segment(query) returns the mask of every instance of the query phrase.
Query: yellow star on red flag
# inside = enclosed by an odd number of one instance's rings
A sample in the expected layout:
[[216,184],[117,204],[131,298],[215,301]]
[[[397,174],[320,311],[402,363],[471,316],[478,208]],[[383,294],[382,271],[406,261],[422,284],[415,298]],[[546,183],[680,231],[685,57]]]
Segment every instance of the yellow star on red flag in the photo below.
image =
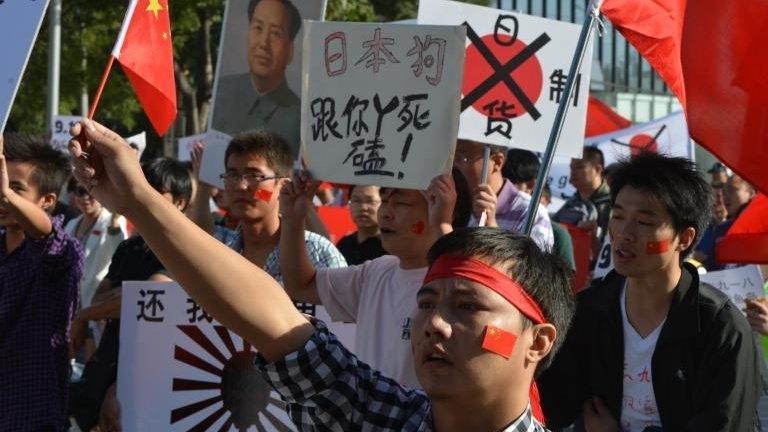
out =
[[162,6],[159,2],[159,0],[149,0],[147,6],[146,11],[154,13],[155,18],[158,18],[158,12],[164,10]]

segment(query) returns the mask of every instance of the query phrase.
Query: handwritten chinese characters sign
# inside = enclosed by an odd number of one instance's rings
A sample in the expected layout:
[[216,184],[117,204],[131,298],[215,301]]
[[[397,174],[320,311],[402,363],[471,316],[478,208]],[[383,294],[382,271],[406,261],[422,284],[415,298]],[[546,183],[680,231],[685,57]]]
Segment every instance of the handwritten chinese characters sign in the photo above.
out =
[[327,23],[307,21],[303,48],[302,131],[303,156],[314,176],[325,181],[354,184],[372,184],[389,187],[425,189],[433,177],[450,170],[458,127],[460,86],[464,61],[465,30],[459,26],[424,26],[391,24]]
[[22,0],[0,1],[0,45],[0,96],[0,133],[4,130],[7,119],[10,113],[11,107],[44,15],[48,1]]
[[[418,20],[420,24],[465,24],[467,33],[466,60],[462,89],[460,138],[509,147],[513,146],[540,152],[544,152],[560,99],[564,91],[568,72],[582,26],[512,12],[442,0],[420,0]],[[590,79],[590,62],[585,62],[573,88],[573,96],[557,151],[558,154],[581,157]],[[584,58],[591,59],[592,48],[590,44]]]
[[[229,431],[244,430],[273,431],[292,431],[296,430],[285,411],[285,405],[260,374],[253,361],[257,351],[245,340],[221,325],[175,283],[126,282],[123,286],[118,377],[118,395],[122,408],[122,426],[125,431]],[[345,345],[354,341],[354,325],[332,323],[322,306],[301,309],[324,320]]]
[[742,311],[745,307],[745,300],[751,298],[763,296],[763,277],[758,265],[746,265],[742,266],[708,273],[700,276],[700,281],[713,286],[721,291],[728,296],[733,303]]

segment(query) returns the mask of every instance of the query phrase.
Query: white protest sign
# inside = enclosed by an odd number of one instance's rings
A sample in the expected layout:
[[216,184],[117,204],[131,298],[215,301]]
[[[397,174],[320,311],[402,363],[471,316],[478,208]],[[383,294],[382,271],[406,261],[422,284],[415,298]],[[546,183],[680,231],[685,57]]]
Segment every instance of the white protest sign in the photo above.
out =
[[225,155],[226,149],[232,137],[219,131],[211,130],[205,134],[205,140],[206,144],[200,171],[200,180],[212,186],[222,189],[224,188],[223,180],[219,176],[225,172]]
[[763,278],[759,265],[747,265],[729,269],[711,272],[705,274],[700,276],[700,281],[708,284],[718,289],[728,296],[733,303],[742,311],[745,307],[745,299],[764,296],[763,287]]
[[0,51],[0,102],[0,133],[4,130],[10,111],[40,27],[46,9],[48,5],[48,0],[31,1],[27,0],[13,0],[11,1],[0,1]]
[[49,130],[51,131],[51,136],[50,143],[53,148],[64,152],[68,152],[68,144],[72,137],[69,133],[70,129],[78,122],[82,120],[82,116],[68,116],[58,115],[53,117],[49,126]]
[[140,159],[147,146],[146,132],[141,132],[141,133],[125,138],[125,140],[130,144],[134,144],[136,147],[137,155]]
[[378,185],[388,187],[425,189],[434,176],[450,172],[458,127],[460,87],[463,65],[465,31],[461,26],[426,26],[402,24],[372,24],[305,21],[302,99],[302,155],[315,178],[337,183]]
[[[226,329],[213,319],[175,283],[127,282],[123,284],[117,393],[122,407],[122,425],[124,431],[234,431],[239,430],[296,431],[284,409],[285,404],[263,379],[253,363],[255,352],[247,341]],[[347,341],[354,341],[354,326],[349,324],[331,324],[330,328],[347,346]],[[317,307],[318,317],[330,322],[322,307]]]
[[[582,26],[507,11],[443,0],[420,0],[418,18],[420,24],[466,24],[467,31],[465,72],[462,89],[460,138],[509,147],[513,146],[539,152],[544,152],[560,101]],[[583,144],[591,69],[591,62],[585,61],[574,85],[572,106],[569,108],[557,150],[558,154],[580,157]],[[592,45],[590,41],[585,55],[585,59],[592,59]]]
[[190,154],[194,145],[199,144],[206,145],[207,141],[206,140],[207,136],[206,132],[201,134],[193,135],[185,137],[178,138],[178,159],[182,161],[187,161],[191,160]]
[[611,245],[610,240],[608,235],[606,235],[601,246],[593,272],[592,279],[601,279],[607,275],[614,268],[612,260]]
[[[691,160],[695,159],[693,144],[689,137],[684,114],[680,112],[676,112],[665,117],[607,134],[591,137],[584,140],[584,146],[595,146],[603,152],[606,166],[643,151],[651,151],[671,156],[685,157]],[[570,158],[560,156],[556,156],[550,171],[548,179],[553,196],[570,197],[575,193],[575,188],[569,183],[570,173]]]

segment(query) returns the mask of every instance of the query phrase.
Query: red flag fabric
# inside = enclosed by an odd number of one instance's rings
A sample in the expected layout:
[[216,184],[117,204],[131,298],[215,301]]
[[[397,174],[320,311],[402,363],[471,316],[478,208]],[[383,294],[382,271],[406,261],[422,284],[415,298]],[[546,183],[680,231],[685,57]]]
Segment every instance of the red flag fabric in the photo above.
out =
[[716,257],[718,262],[727,263],[768,264],[768,196],[759,193],[742,212],[722,239],[718,243],[716,247]]
[[512,333],[491,325],[486,326],[484,338],[482,344],[482,348],[488,351],[499,355],[507,359],[509,359],[513,351],[517,339],[516,335]]
[[617,113],[607,105],[597,98],[590,96],[589,98],[586,125],[585,136],[590,137],[610,133],[618,130],[627,128],[631,126],[631,121],[623,117]]
[[114,57],[121,65],[155,131],[161,136],[165,134],[175,119],[177,109],[169,12],[167,0],[132,0],[125,16],[119,36],[112,53]]
[[764,160],[768,139],[768,61],[762,45],[768,36],[768,2],[761,0],[722,1],[718,0],[604,0],[601,11],[650,63],[680,100],[685,109],[690,133],[694,140],[707,149],[732,169],[763,192],[768,193],[768,174]]

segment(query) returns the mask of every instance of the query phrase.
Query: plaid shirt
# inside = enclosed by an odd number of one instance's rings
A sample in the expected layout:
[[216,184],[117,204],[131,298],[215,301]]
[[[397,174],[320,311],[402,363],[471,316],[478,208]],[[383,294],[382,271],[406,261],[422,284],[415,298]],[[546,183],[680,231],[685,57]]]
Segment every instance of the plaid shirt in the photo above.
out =
[[[316,332],[303,348],[270,365],[258,354],[256,358],[256,364],[265,380],[271,384],[287,404],[287,410],[292,420],[300,431],[348,431],[352,430],[373,431],[400,431],[429,432],[433,431],[431,403],[423,391],[405,389],[392,379],[382,376],[349,352],[321,322],[315,320]],[[533,419],[529,406],[525,412],[502,432],[543,432],[547,430]]]
[[[335,268],[347,266],[346,260],[336,247],[327,239],[311,231],[304,231],[306,248],[310,261],[315,268]],[[244,249],[242,233],[239,229],[233,230],[218,225],[214,226],[214,237],[232,249],[242,254]],[[279,246],[276,246],[267,258],[266,263],[263,269],[267,273],[274,278],[281,284],[283,284],[283,279],[279,264],[280,260],[280,255]]]
[[66,417],[67,387],[69,374],[68,353],[69,326],[78,305],[78,284],[83,273],[83,251],[78,241],[65,233],[62,227],[62,216],[52,218],[53,230],[46,238],[39,240],[27,239],[16,249],[9,254],[5,249],[5,229],[0,228],[0,431],[63,430]]

